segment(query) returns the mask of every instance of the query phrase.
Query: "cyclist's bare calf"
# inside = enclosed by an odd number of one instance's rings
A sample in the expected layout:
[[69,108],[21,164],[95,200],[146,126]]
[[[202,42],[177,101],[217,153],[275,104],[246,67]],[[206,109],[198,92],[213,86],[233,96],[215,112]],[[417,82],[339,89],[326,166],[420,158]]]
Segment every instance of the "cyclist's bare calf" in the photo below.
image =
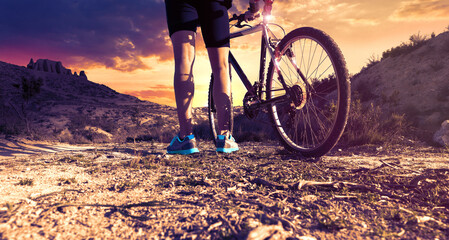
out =
[[230,132],[229,122],[231,106],[231,87],[229,73],[229,61],[228,63],[229,47],[221,47],[219,48],[207,48],[208,53],[214,78],[213,93],[217,108],[217,114],[219,131],[220,135],[229,136]]
[[178,117],[180,128],[179,136],[181,139],[188,135],[192,134],[192,103],[194,95],[194,82],[192,70],[195,58],[195,45],[196,33],[191,31],[177,31],[171,37],[173,46],[175,65],[174,86]]

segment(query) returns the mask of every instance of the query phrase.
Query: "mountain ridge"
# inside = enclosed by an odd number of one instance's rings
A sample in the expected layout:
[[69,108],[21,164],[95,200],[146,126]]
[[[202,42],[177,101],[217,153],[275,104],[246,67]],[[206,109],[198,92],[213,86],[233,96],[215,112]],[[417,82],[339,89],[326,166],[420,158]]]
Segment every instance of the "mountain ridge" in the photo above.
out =
[[[89,81],[86,77],[69,74],[61,74],[49,71],[45,72],[0,61],[0,132],[15,135],[28,135],[53,140],[59,140],[71,142],[97,142],[122,141],[129,137],[135,137],[136,134],[151,135],[152,127],[158,118],[163,117],[172,120],[175,113],[174,108],[146,101],[142,101],[135,97],[119,93],[107,86]],[[176,127],[176,123],[172,121],[166,121],[173,126],[164,126],[170,129]]]

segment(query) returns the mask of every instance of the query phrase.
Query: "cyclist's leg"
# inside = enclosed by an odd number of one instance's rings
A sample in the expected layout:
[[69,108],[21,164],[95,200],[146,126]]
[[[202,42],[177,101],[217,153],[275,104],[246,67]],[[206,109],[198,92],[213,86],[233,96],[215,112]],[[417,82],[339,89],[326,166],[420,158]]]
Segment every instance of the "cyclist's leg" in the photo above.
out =
[[213,91],[213,96],[217,109],[218,127],[219,129],[218,134],[223,135],[228,135],[230,128],[230,124],[229,120],[230,116],[230,112],[232,108],[231,104],[231,87],[229,73],[229,64],[228,59],[230,42],[229,25],[229,21],[227,9],[220,1],[206,1],[197,6],[198,14],[204,40],[208,53],[214,78]]
[[178,117],[180,128],[179,137],[183,138],[188,135],[192,134],[192,126],[191,122],[192,116],[192,102],[194,94],[194,85],[192,71],[195,55],[195,43],[196,33],[195,33],[198,23],[198,16],[196,8],[189,1],[173,0],[165,0],[166,8],[167,23],[173,47],[175,63],[174,86]]
[[216,106],[218,125],[218,129],[217,138],[215,142],[217,147],[216,152],[230,153],[240,149],[232,136],[230,122],[232,108],[231,93],[231,84],[229,74],[229,64],[228,60],[229,52],[229,47],[211,47],[207,48],[210,61],[214,77],[213,88],[213,98]]
[[225,47],[213,48],[207,48],[212,70],[214,77],[213,91],[213,95],[217,110],[218,126],[219,130],[217,134],[224,135],[229,135],[230,125],[229,120],[230,116],[230,112],[232,108],[231,104],[231,86],[229,74],[229,64],[228,59],[229,51],[229,47]]
[[178,31],[172,34],[171,38],[173,46],[175,65],[174,86],[178,117],[180,128],[179,136],[181,139],[188,135],[192,134],[192,103],[194,95],[194,80],[192,72],[195,56],[195,42],[196,34],[195,32],[182,30],[183,31]]

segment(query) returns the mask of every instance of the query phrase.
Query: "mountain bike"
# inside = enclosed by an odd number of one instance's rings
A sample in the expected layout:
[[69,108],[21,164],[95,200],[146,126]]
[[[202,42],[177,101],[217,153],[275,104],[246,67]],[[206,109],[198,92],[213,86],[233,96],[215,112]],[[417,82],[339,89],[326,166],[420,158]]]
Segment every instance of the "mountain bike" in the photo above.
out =
[[[231,52],[229,56],[230,67],[234,69],[247,91],[243,99],[244,114],[252,120],[262,111],[268,112],[272,124],[285,148],[306,157],[318,157],[326,154],[335,146],[343,133],[348,118],[350,102],[350,83],[344,57],[334,40],[322,31],[311,27],[298,28],[285,35],[284,29],[280,26],[269,21],[272,7],[273,0],[265,0],[265,4],[262,14],[262,21],[254,26],[248,25],[244,19],[244,14],[236,15],[230,18],[230,22],[237,21],[233,26],[243,29],[236,32],[231,33],[231,39],[256,33],[262,31],[261,38],[260,65],[258,79],[252,84]],[[213,97],[213,75],[209,89],[208,110],[209,120],[213,139],[216,139],[218,126],[216,115],[216,109]],[[276,37],[271,27],[280,28],[284,33],[282,38]],[[233,127],[233,114],[230,114],[229,124],[232,133]]]

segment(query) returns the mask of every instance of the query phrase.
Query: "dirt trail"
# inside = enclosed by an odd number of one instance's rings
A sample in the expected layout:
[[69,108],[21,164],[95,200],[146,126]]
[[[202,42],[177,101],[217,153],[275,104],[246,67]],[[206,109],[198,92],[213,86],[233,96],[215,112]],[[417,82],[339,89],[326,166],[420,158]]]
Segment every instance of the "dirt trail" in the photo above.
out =
[[[201,153],[190,156],[173,156],[165,154],[165,144],[147,144],[101,145],[90,147],[40,145],[27,142],[5,143],[11,152],[0,157],[0,239],[37,238],[47,239],[100,238],[201,239],[263,239],[262,236],[298,239],[319,239],[388,238],[407,239],[419,237],[444,239],[449,233],[449,154],[446,150],[413,146],[384,147],[368,146],[336,151],[320,159],[299,160],[297,156],[289,154],[276,144],[245,143],[237,154],[223,155],[214,152],[211,143],[200,143]],[[21,147],[14,153],[14,145]]]
[[80,151],[95,148],[92,146],[78,146],[66,144],[57,144],[49,142],[41,142],[31,141],[23,139],[19,140],[13,139],[9,140],[0,138],[0,160],[17,157],[28,156],[38,154],[48,153],[52,153],[66,151]]

